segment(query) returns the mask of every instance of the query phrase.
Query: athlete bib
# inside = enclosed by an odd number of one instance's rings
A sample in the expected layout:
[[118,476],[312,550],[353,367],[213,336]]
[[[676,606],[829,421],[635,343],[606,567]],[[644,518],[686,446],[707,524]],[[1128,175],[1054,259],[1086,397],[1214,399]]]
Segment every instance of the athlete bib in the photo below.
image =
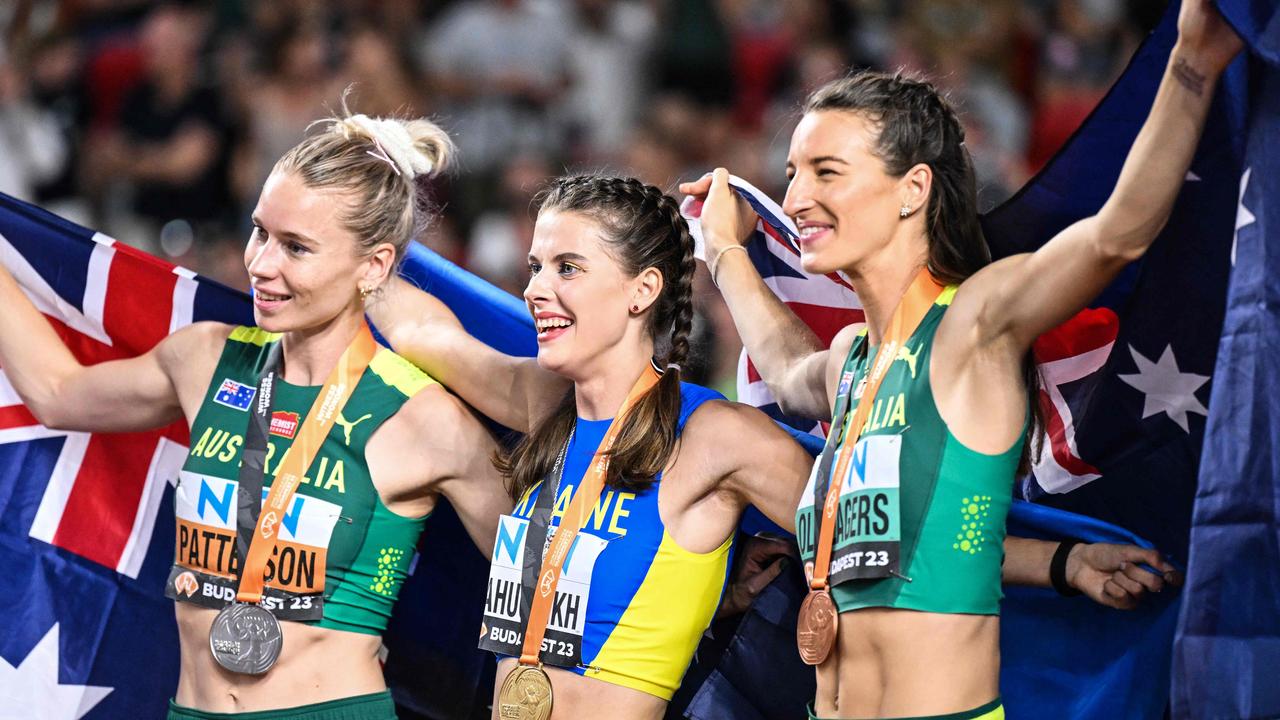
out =
[[[235,552],[238,482],[183,470],[174,496],[177,527],[177,550],[166,587],[166,597],[218,609],[235,599],[238,585],[238,559]],[[280,619],[298,621],[318,620],[322,617],[328,549],[342,509],[338,505],[300,493],[294,495],[280,523],[278,540],[267,565],[262,605]],[[266,498],[269,489],[263,488],[261,497]]]
[[[500,518],[488,582],[480,648],[507,656],[519,656],[524,642],[523,630],[527,611],[532,601],[524,597],[522,579],[529,520],[505,515]],[[596,561],[606,545],[606,539],[587,533],[579,533],[571,548],[557,587],[540,652],[540,662],[561,667],[575,667],[582,663],[582,639],[585,627],[592,575]],[[537,555],[540,563],[558,528],[549,528],[542,552]]]
[[[899,571],[900,526],[899,496],[901,436],[883,435],[860,438],[843,480],[834,530],[833,550],[829,573],[832,586],[853,579],[870,579],[886,577]],[[799,508],[797,535],[810,555],[814,546],[814,487],[820,463],[816,460],[802,498],[807,502]]]

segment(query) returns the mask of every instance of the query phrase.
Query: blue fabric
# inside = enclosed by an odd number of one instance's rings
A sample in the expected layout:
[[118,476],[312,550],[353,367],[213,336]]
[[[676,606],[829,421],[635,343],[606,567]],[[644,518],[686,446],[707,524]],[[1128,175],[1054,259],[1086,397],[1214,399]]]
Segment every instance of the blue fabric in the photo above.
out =
[[1175,647],[1173,711],[1174,718],[1280,717],[1280,688],[1276,668],[1280,666],[1280,454],[1280,407],[1275,390],[1280,383],[1280,317],[1275,310],[1280,301],[1280,143],[1280,13],[1275,2],[1224,0],[1219,6],[1251,47],[1248,128],[1242,175],[1239,184],[1235,250],[1191,531],[1188,579]]

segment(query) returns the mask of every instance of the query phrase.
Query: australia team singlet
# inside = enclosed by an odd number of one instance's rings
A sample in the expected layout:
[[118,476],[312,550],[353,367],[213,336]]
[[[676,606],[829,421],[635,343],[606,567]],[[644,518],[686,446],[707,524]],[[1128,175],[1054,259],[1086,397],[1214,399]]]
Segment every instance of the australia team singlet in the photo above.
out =
[[[1006,518],[1011,501],[1012,485],[1023,442],[1022,436],[1004,453],[989,455],[973,451],[954,438],[940,416],[931,389],[929,366],[935,332],[957,289],[951,285],[942,292],[909,339],[902,345],[878,392],[843,482],[835,528],[830,572],[833,598],[840,612],[868,607],[888,607],[943,613],[998,614]],[[815,554],[814,477],[812,473],[796,516],[797,538],[804,562],[812,564]],[[868,347],[865,331],[854,342],[844,371],[852,371],[853,405],[859,400],[876,347]],[[897,569],[887,575],[876,572],[878,565],[892,565],[896,551]],[[832,420],[847,423],[853,408],[845,417]]]
[[[384,630],[413,556],[425,519],[395,515],[382,502],[372,482],[364,450],[374,431],[410,398],[435,381],[407,361],[382,347],[368,366],[313,461],[279,525],[279,538],[267,568],[263,602],[279,619],[309,622],[328,628],[377,635]],[[191,445],[175,494],[177,529],[175,559],[166,587],[167,597],[217,609],[235,600],[237,583],[236,520],[239,461],[260,371],[279,335],[248,327],[236,327],[227,339],[209,389],[191,429]],[[274,475],[320,388],[290,385],[277,376],[268,436],[263,496],[267,495]]]
[[[670,700],[719,604],[730,566],[732,537],[714,551],[702,554],[685,551],[667,532],[657,509],[661,476],[641,494],[606,487],[568,553],[556,591],[541,653],[543,663]],[[511,516],[501,517],[490,571],[480,648],[519,657],[523,640],[520,596],[525,542],[530,517],[544,484],[540,482],[522,496]],[[556,529],[612,420],[577,420],[575,433],[565,455],[563,471],[549,526]],[[682,383],[679,429],[703,402],[724,397],[704,387]]]

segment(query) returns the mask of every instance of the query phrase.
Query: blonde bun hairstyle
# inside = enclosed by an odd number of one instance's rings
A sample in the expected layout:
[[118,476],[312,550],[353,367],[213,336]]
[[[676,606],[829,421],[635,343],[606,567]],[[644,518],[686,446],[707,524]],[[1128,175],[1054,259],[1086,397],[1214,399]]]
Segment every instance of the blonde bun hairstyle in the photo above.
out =
[[349,193],[352,197],[340,219],[366,252],[383,243],[389,243],[396,249],[397,262],[401,259],[409,242],[421,236],[434,216],[429,181],[449,168],[455,147],[443,129],[426,119],[375,118],[348,112],[344,98],[343,114],[313,123],[306,138],[283,156],[276,164],[274,172],[294,172],[308,188]]

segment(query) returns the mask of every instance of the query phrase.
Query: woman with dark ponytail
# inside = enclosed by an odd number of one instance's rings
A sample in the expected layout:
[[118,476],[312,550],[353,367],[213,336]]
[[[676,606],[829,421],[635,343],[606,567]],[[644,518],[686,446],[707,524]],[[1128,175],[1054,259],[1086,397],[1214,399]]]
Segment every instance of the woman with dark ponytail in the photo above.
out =
[[[785,212],[798,224],[802,266],[812,274],[842,272],[850,279],[865,311],[866,324],[844,328],[824,351],[813,335],[766,287],[741,249],[752,218],[728,188],[726,170],[681,189],[704,200],[701,223],[714,276],[758,369],[788,413],[831,418],[831,436],[796,512],[796,527],[811,589],[798,619],[800,657],[817,668],[817,694],[810,718],[1004,718],[999,692],[999,608],[1002,561],[1005,580],[1081,587],[1099,601],[1123,607],[1144,591],[1160,589],[1163,580],[1140,564],[1171,570],[1154,552],[1103,546],[1050,546],[1032,541],[1003,543],[1015,471],[1026,463],[1025,442],[1032,435],[1034,382],[1026,357],[1034,339],[1082,309],[1130,262],[1142,256],[1163,226],[1187,172],[1218,77],[1242,45],[1208,0],[1183,0],[1179,22],[1180,37],[1146,123],[1133,145],[1117,185],[1101,212],[1066,229],[1036,252],[991,262],[978,222],[973,171],[957,115],[930,84],[900,76],[863,72],[829,84],[810,96],[789,147]],[[846,521],[865,507],[882,510],[868,523]]]
[[466,334],[440,302],[400,281],[370,315],[394,347],[421,367],[438,369],[442,381],[485,415],[528,434],[512,452],[496,459],[517,504],[511,516],[501,518],[492,563],[480,647],[500,654],[493,717],[545,718],[553,703],[556,718],[660,719],[719,603],[730,566],[731,543],[742,511],[749,502],[787,526],[811,459],[796,442],[758,409],[727,402],[714,391],[680,381],[692,320],[693,242],[675,201],[656,188],[631,179],[581,176],[558,179],[539,196],[540,207],[529,257],[530,281],[523,295],[537,326],[538,354],[536,360],[504,356]]

